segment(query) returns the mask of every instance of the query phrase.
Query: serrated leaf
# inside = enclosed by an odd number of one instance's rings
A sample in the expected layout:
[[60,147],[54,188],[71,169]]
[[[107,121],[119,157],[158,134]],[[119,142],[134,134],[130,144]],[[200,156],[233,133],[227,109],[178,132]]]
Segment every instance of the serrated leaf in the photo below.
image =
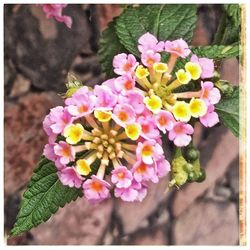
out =
[[197,14],[196,16],[197,9],[197,5],[170,4],[172,5],[141,5],[136,8],[129,8],[125,10],[122,14],[117,20],[116,26],[116,31],[119,38],[121,42],[125,47],[129,51],[135,55],[140,56],[137,48],[138,44],[138,38],[147,32],[154,34],[159,40],[172,40],[182,38],[188,42],[190,42],[192,38],[197,19]]
[[20,210],[17,216],[17,220],[14,227],[11,231],[11,236],[16,236],[35,227],[41,223],[46,221],[61,207],[65,206],[65,204],[75,200],[80,196],[82,196],[82,191],[78,189],[74,188],[70,188],[63,185],[58,178],[57,174],[57,170],[53,163],[45,158],[42,158],[38,164],[30,181],[26,190],[23,195],[23,198],[20,205]]
[[145,16],[141,15],[139,10],[136,8],[127,8],[117,20],[115,27],[116,28],[116,32],[121,42],[129,52],[139,57],[139,52],[137,48],[138,43],[138,39],[141,35],[145,34],[148,30],[148,25],[147,20],[144,19]]
[[114,19],[113,21],[109,23],[108,27],[102,33],[100,40],[98,54],[99,58],[103,71],[107,73],[108,77],[110,77],[114,75],[113,68],[112,64],[113,58],[116,54],[122,53],[126,53],[126,49],[124,47],[120,42],[118,37],[115,31],[115,24],[116,20]]
[[234,90],[230,96],[221,99],[221,100],[216,106],[216,111],[218,114],[222,123],[232,131],[234,135],[238,137],[239,135],[239,87],[235,87]]
[[240,8],[239,4],[226,4],[223,6],[224,11],[222,13],[220,21],[216,32],[214,38],[214,44],[228,45],[237,42],[239,42],[240,26],[240,21],[241,23],[240,16]]
[[233,21],[235,26],[239,26],[240,24],[240,8],[239,4],[224,4],[224,8],[228,16],[232,18]]
[[240,52],[238,44],[233,44],[231,45],[226,45],[228,46],[220,45],[215,45],[200,47],[196,47],[191,49],[193,53],[197,55],[199,57],[205,57],[210,58],[216,60],[224,59],[225,58],[238,57]]

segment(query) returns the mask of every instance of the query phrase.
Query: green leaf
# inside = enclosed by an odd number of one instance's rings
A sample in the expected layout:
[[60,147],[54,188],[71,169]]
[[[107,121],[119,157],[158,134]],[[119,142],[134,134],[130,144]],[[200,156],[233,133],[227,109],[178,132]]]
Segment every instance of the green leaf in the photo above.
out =
[[239,87],[235,87],[234,90],[230,96],[221,99],[221,100],[216,106],[216,111],[218,114],[222,123],[232,131],[234,135],[238,137],[239,135]]
[[224,8],[228,16],[231,17],[235,26],[239,26],[240,24],[240,8],[239,4],[224,4]]
[[11,236],[16,236],[35,227],[43,222],[47,221],[60,207],[64,207],[66,203],[76,200],[80,196],[82,196],[82,191],[78,189],[74,188],[70,188],[63,185],[58,178],[57,174],[57,170],[53,163],[45,158],[42,158],[38,164],[31,179],[29,183],[26,191],[24,192],[22,201],[20,205],[20,210],[17,216],[17,220],[14,227],[11,231]]
[[159,40],[172,40],[182,38],[188,42],[190,42],[192,38],[197,19],[197,6],[195,5],[172,4],[170,5],[141,5],[136,8],[129,8],[125,10],[122,14],[117,20],[116,26],[116,31],[119,38],[121,42],[129,52],[133,53],[134,55],[139,56],[139,53],[137,48],[138,42],[139,37],[147,32],[154,34]]
[[205,57],[210,58],[216,60],[220,60],[225,58],[238,57],[240,52],[239,45],[240,44],[233,44],[231,45],[226,46],[222,45],[215,45],[200,47],[195,47],[191,49],[193,53],[197,55],[199,57]]
[[103,70],[107,73],[108,77],[110,77],[114,76],[113,68],[112,64],[113,58],[116,54],[122,53],[126,53],[126,49],[124,47],[120,42],[118,37],[115,31],[115,24],[116,20],[115,19],[111,22],[110,22],[106,30],[104,30],[101,36],[100,40],[99,49],[98,53],[100,62]]
[[223,6],[221,18],[216,32],[214,38],[214,44],[228,45],[237,42],[239,42],[240,26],[240,8],[239,4],[227,4]]
[[137,8],[127,8],[117,20],[117,22],[115,26],[117,34],[120,40],[120,42],[124,45],[127,50],[136,56],[140,56],[139,52],[137,48],[138,43],[138,39],[141,35],[145,34],[148,30],[148,25],[147,21]]

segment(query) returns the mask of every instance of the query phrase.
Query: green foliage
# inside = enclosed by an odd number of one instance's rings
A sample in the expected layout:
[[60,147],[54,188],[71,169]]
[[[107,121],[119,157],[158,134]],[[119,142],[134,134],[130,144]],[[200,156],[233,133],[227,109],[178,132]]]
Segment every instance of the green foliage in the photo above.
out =
[[216,111],[218,114],[222,123],[232,131],[234,135],[238,137],[239,135],[239,87],[235,87],[234,90],[230,96],[226,96],[220,100],[220,101],[216,106]]
[[116,27],[116,31],[119,38],[121,42],[127,50],[135,55],[139,56],[139,53],[137,47],[139,37],[147,32],[154,34],[159,40],[172,40],[182,38],[188,42],[190,42],[192,38],[197,19],[197,14],[196,16],[197,9],[197,5],[170,4],[172,5],[141,5],[137,8],[127,8],[117,20]]
[[232,21],[237,28],[240,24],[240,8],[239,4],[224,4],[224,8],[228,16],[228,17],[232,19]]
[[221,19],[216,33],[214,39],[214,44],[228,45],[237,42],[239,42],[240,26],[240,8],[239,4],[226,4],[222,7],[224,12]]
[[20,210],[17,217],[17,220],[11,232],[11,236],[15,236],[27,231],[43,222],[47,221],[60,207],[64,207],[66,203],[76,200],[80,196],[82,196],[82,191],[78,189],[74,188],[70,188],[63,185],[58,178],[57,174],[57,170],[53,163],[45,158],[42,158],[38,164],[35,170],[31,180],[28,185],[27,189],[23,195],[23,199],[20,205]]
[[219,60],[227,58],[236,57],[238,57],[240,52],[239,49],[239,44],[235,43],[237,44],[227,45],[228,46],[220,45],[215,45],[200,47],[195,47],[191,49],[193,53],[200,57],[205,57],[210,58],[215,60]]
[[120,42],[118,37],[115,31],[115,18],[108,26],[108,28],[103,32],[101,37],[100,40],[99,49],[98,53],[100,62],[102,66],[103,71],[105,71],[110,78],[114,75],[113,70],[112,62],[115,55],[121,53],[126,53],[126,49],[124,47]]
[[139,57],[139,52],[137,48],[138,40],[138,38],[142,35],[147,32],[148,28],[147,20],[145,19],[143,15],[140,15],[140,10],[139,12],[137,8],[127,8],[117,20],[115,27],[116,29],[117,34],[120,40],[120,41],[128,51],[135,55]]

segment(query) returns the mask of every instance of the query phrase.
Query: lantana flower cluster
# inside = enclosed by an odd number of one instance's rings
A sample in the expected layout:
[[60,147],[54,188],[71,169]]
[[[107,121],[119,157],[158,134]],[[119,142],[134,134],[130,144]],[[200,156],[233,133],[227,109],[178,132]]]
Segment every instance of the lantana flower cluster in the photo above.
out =
[[[115,56],[113,61],[114,72],[118,77],[109,79],[100,85],[96,85],[93,89],[79,85],[69,88],[68,96],[65,100],[65,106],[54,107],[43,121],[44,129],[50,139],[44,149],[44,155],[50,160],[55,162],[61,182],[70,187],[82,188],[84,197],[92,203],[100,202],[110,197],[112,193],[116,198],[120,198],[125,201],[141,201],[145,198],[150,182],[156,183],[171,171],[170,163],[165,158],[161,139],[164,135],[178,147],[183,147],[189,145],[194,129],[190,122],[197,119],[206,127],[211,127],[218,123],[219,119],[214,106],[220,99],[220,92],[210,80],[214,74],[214,65],[213,60],[206,58],[199,58],[191,52],[186,42],[182,39],[171,41],[159,41],[151,33],[146,33],[138,39],[138,50],[142,54],[139,62],[134,55],[122,53]],[[192,91],[183,91],[183,87],[191,83],[196,85],[196,89]],[[181,61],[183,67],[179,67]]]

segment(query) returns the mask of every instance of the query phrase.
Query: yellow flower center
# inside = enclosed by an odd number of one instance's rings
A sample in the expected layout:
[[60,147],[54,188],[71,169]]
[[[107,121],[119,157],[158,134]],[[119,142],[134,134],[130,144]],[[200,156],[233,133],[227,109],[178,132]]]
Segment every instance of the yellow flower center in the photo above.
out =
[[141,130],[141,126],[138,124],[130,124],[126,126],[125,131],[126,135],[132,140],[137,140],[139,138]]
[[81,159],[77,161],[76,164],[76,168],[77,172],[81,175],[85,175],[84,176],[88,175],[91,171],[90,165],[88,163],[85,159]]
[[155,95],[151,95],[150,97],[146,97],[144,98],[144,102],[149,110],[153,112],[154,113],[155,113],[159,112],[162,107],[162,102],[161,98]]
[[142,79],[148,76],[149,74],[149,72],[147,68],[145,68],[141,65],[139,65],[136,69],[136,73],[135,71],[136,76],[138,79]]
[[79,123],[75,124],[72,124],[68,126],[64,129],[64,136],[66,137],[66,141],[70,144],[75,144],[79,142],[82,138],[84,131],[84,130],[83,126]]
[[185,72],[183,69],[179,69],[181,70],[178,70],[176,74],[178,81],[182,84],[188,84],[190,82],[191,78],[191,76],[189,72]]
[[189,121],[191,117],[191,113],[189,107],[189,106],[186,102],[182,101],[177,101],[173,108],[173,113],[176,119],[181,121],[183,122],[187,122]]
[[156,72],[159,73],[164,73],[168,71],[168,67],[166,63],[154,63],[153,67]]
[[147,145],[143,147],[142,151],[142,155],[145,156],[151,156],[153,152],[153,147],[151,145]]
[[192,99],[189,104],[190,112],[191,110],[191,115],[196,118],[201,116],[205,115],[207,111],[207,107],[204,101],[200,99],[198,99],[192,98]]
[[200,65],[196,63],[189,62],[187,63],[186,63],[185,67],[186,71],[190,73],[192,79],[195,80],[199,79],[202,72]]
[[112,116],[112,112],[110,111],[101,111],[95,110],[94,112],[94,116],[101,122],[106,122],[110,121],[110,120]]

